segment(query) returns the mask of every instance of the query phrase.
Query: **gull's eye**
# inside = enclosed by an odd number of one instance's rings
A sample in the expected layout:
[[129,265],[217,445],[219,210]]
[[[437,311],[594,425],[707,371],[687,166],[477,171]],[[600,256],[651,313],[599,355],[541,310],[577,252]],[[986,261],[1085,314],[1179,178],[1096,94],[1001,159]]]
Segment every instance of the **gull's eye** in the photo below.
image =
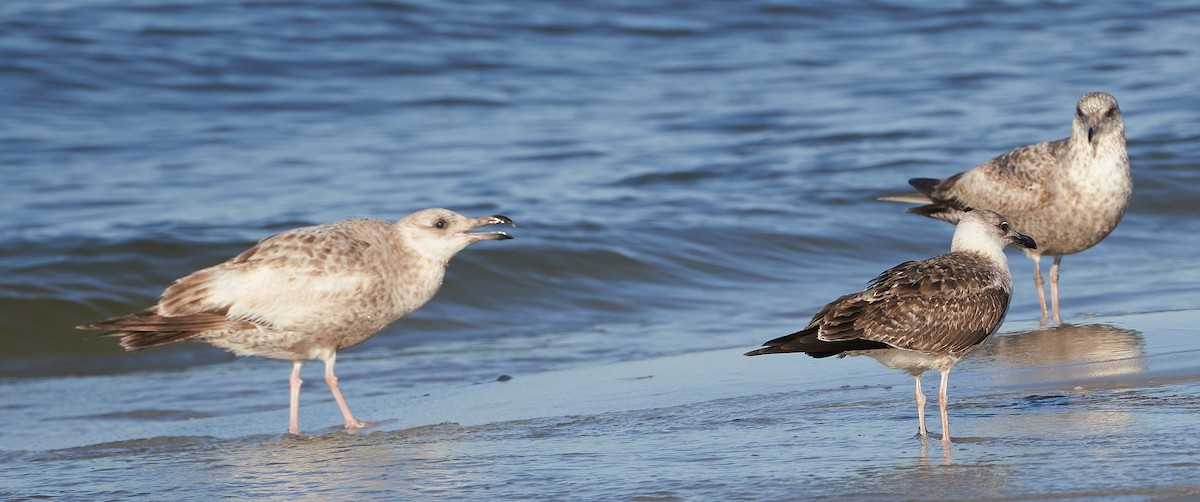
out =
[[1111,118],[1115,117],[1116,113],[1116,109],[1114,108],[1109,108],[1105,115],[1106,115],[1107,118]]
[[448,225],[447,221],[444,219],[438,219],[434,226],[438,229],[445,229]]
[[1000,222],[999,227],[1002,231],[1007,232],[1009,231],[1010,227],[1009,223],[1007,222]]
[[1084,117],[1084,114],[1081,108],[1077,106],[1076,111],[1077,112],[1075,112],[1078,117]]

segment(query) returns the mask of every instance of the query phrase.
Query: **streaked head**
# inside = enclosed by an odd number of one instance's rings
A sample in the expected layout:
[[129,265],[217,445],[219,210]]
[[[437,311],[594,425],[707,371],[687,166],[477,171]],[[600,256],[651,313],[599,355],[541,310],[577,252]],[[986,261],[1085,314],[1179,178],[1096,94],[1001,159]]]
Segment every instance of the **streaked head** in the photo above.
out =
[[514,238],[504,231],[483,232],[470,232],[481,227],[500,224],[515,226],[514,222],[505,216],[493,215],[474,218],[467,217],[447,209],[432,208],[415,212],[396,223],[396,226],[404,231],[413,245],[419,248],[422,254],[448,259],[472,243],[484,240],[504,240]]
[[1100,92],[1095,92],[1083,95],[1078,102],[1073,123],[1073,134],[1077,137],[1085,137],[1089,143],[1094,143],[1100,138],[1106,135],[1117,134],[1124,135],[1123,116],[1116,100],[1111,94]]

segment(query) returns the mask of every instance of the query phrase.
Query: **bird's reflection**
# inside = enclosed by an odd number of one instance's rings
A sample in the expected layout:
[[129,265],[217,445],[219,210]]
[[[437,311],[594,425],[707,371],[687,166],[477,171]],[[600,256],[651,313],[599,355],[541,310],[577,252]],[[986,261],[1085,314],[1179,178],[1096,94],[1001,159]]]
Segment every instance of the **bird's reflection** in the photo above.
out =
[[[927,465],[927,461],[929,446],[929,438],[921,438],[921,443],[919,459],[917,465],[919,466],[923,466]],[[941,446],[942,452],[942,465],[952,465],[952,459],[950,447],[950,443],[946,442],[938,441]]]
[[1066,325],[1044,328],[995,337],[977,351],[975,357],[978,364],[996,369],[1080,365],[1073,373],[1079,378],[1110,376],[1144,371],[1145,366],[1143,346],[1144,342],[1139,332],[1103,324],[1085,325]]
[[1116,434],[1127,432],[1134,422],[1134,413],[1123,409],[1098,409],[1085,403],[1099,380],[1108,381],[1100,387],[1119,386],[1137,386],[1137,375],[1147,370],[1143,338],[1139,332],[1107,325],[1064,325],[996,337],[978,351],[974,363],[991,370],[986,378],[994,384],[1016,390],[1016,395],[1005,393],[1012,402],[1006,405],[993,404],[1016,410],[1021,419],[1015,420],[1007,412],[981,418],[980,427],[1002,437],[1060,436],[1064,434],[1104,431]]
[[458,482],[455,470],[443,467],[449,450],[463,439],[463,428],[455,424],[438,424],[399,430],[349,433],[332,426],[325,433],[301,436],[290,435],[243,447],[213,449],[208,464],[220,466],[221,475],[255,486],[270,486],[281,493],[306,493],[318,485],[323,489],[355,494],[388,493],[398,485],[417,492],[424,490],[438,490]]

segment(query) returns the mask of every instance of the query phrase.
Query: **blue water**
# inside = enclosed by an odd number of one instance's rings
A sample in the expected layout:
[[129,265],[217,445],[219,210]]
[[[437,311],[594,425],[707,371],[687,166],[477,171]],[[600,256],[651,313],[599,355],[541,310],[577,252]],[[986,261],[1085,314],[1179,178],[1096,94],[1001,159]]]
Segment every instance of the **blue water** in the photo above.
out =
[[[286,362],[239,359],[198,343],[132,354],[72,326],[145,307],[175,278],[224,260],[275,231],[352,217],[396,218],[435,205],[472,215],[503,213],[517,221],[516,240],[473,246],[454,259],[444,288],[428,306],[338,358],[344,391],[364,419],[400,420],[387,429],[348,440],[330,428],[339,421],[313,367],[301,412],[323,456],[350,458],[342,441],[366,441],[372,451],[403,459],[414,453],[390,431],[469,421],[448,411],[419,420],[386,400],[514,378],[654,361],[719,350],[747,349],[799,327],[820,306],[894,264],[944,252],[953,229],[874,198],[906,189],[907,178],[948,176],[1019,145],[1066,137],[1075,101],[1087,91],[1115,94],[1125,115],[1136,192],[1128,215],[1103,244],[1063,260],[1063,315],[1071,324],[1119,323],[1156,343],[1131,358],[1194,350],[1189,327],[1153,332],[1121,315],[1200,309],[1200,174],[1199,7],[1188,2],[1106,3],[983,2],[933,6],[917,2],[704,2],[379,1],[267,2],[9,0],[0,5],[0,375],[0,453],[11,487],[0,476],[0,496],[35,496],[39,485],[60,496],[103,500],[144,492],[170,498],[205,498],[205,491],[111,469],[112,461],[176,466],[200,450],[267,443],[284,430]],[[640,476],[643,457],[606,471],[596,464],[536,458],[527,451],[540,426],[481,420],[520,447],[488,442],[488,459],[544,475],[545,482],[504,489],[505,498],[535,497],[554,485],[596,484],[590,495],[731,498],[752,493],[777,479],[672,482],[672,460],[710,455],[699,426],[687,447],[664,453],[662,472]],[[906,377],[877,369],[891,390],[873,395],[890,403],[887,428],[862,432],[875,446],[848,450],[834,467],[884,468],[907,453],[911,408]],[[401,484],[437,486],[441,477],[476,473],[460,451],[444,473],[425,472],[327,491],[271,469],[271,456],[238,458],[236,464],[293,481],[295,497],[373,498]],[[1038,318],[1030,261],[1013,253],[1014,296],[1010,325]],[[698,392],[679,405],[690,413],[736,416],[769,406],[775,387],[752,396],[750,409]],[[839,366],[796,356],[793,406],[805,406],[807,367],[837,379]],[[592,427],[565,428],[566,442],[611,448]],[[635,427],[644,411],[615,425],[626,442],[663,438]],[[981,356],[967,373],[1011,367]],[[99,444],[118,445],[83,455],[54,453]],[[868,405],[849,413],[846,420],[875,420]],[[1015,470],[982,444],[969,449]],[[1125,356],[1106,353],[1062,364],[1081,364]],[[204,489],[243,494],[218,480]],[[485,492],[409,492],[429,497]],[[89,489],[102,472],[111,487]],[[750,365],[744,392],[760,377]],[[981,394],[978,407],[1002,406]],[[1042,452],[1062,446],[1033,440]],[[1197,462],[1178,453],[1167,462]],[[1067,457],[1052,468],[1076,468]]]

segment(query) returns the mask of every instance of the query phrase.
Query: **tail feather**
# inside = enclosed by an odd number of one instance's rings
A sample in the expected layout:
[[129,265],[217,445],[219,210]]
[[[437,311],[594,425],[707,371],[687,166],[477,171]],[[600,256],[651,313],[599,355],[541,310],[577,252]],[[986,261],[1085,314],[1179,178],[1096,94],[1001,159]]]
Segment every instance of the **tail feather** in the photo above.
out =
[[910,192],[885,195],[877,198],[876,200],[917,204],[936,204],[936,199],[933,194],[937,187],[943,180],[928,178],[914,178],[907,181],[919,192]]
[[159,332],[155,333],[137,332],[133,333],[127,332],[112,332],[100,336],[121,336],[119,343],[125,350],[132,351],[194,339],[201,333],[198,332]]
[[933,201],[927,195],[916,192],[909,192],[907,193],[903,193],[891,194],[878,197],[875,199],[881,201],[896,202],[918,204],[928,204]]
[[906,212],[935,219],[956,223],[964,211],[940,202],[935,202],[926,205],[908,208]]
[[954,197],[945,197],[944,192],[941,196],[934,194],[943,188],[946,182],[953,184],[956,178],[952,177],[950,179],[944,180],[932,178],[913,178],[907,182],[919,192],[915,193],[904,193],[882,196],[877,200],[886,201],[920,204],[919,206],[907,208],[906,212],[957,224],[963,212],[971,208]]
[[88,330],[101,330],[143,332],[180,331],[198,331],[223,328],[230,321],[224,312],[206,312],[177,316],[163,316],[151,310],[145,310],[136,313],[110,318],[90,324],[78,326],[77,329]]
[[858,339],[839,341],[825,341],[818,338],[818,327],[813,327],[765,342],[764,347],[743,354],[749,356],[770,354],[802,352],[814,358],[822,358],[840,354],[848,351],[890,348],[890,346],[881,342]]
[[80,330],[103,330],[110,331],[99,336],[119,336],[121,346],[127,350],[136,350],[193,339],[206,331],[244,328],[252,326],[249,322],[228,319],[225,312],[206,312],[177,316],[162,316],[151,309],[135,313],[111,318],[93,323],[77,326]]

